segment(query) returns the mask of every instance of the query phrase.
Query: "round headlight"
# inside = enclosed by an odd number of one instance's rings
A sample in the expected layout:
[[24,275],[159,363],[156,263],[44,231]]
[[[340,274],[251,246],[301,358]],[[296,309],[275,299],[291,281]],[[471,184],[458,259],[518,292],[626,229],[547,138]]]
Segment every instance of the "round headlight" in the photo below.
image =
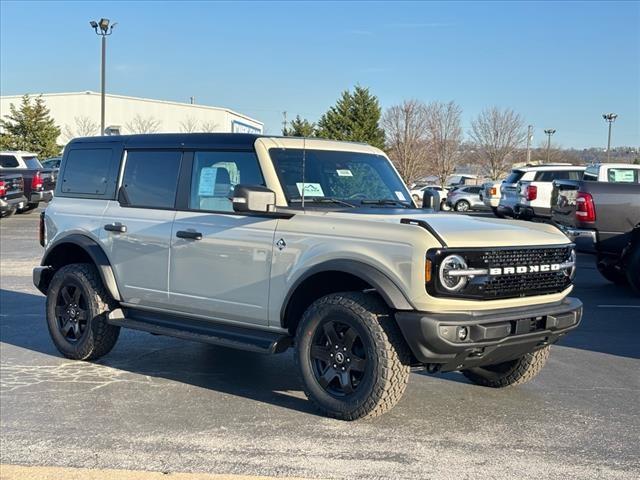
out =
[[459,276],[450,274],[456,270],[466,269],[467,265],[464,259],[458,255],[448,255],[441,263],[439,270],[439,276],[440,284],[447,290],[451,292],[456,292],[462,289],[467,284],[468,278],[465,276]]

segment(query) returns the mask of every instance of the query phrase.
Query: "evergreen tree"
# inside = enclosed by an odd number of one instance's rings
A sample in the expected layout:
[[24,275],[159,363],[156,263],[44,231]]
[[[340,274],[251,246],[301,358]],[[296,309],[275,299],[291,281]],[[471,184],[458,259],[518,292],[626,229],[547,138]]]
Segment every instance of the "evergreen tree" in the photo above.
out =
[[344,91],[336,103],[323,115],[318,123],[317,136],[329,139],[364,142],[379,148],[384,148],[384,130],[380,127],[381,109],[377,97],[371,94],[368,89],[357,85],[353,92]]
[[298,114],[295,119],[291,121],[289,128],[283,129],[282,133],[284,136],[307,137],[314,137],[316,134],[316,125],[306,119],[301,118]]
[[19,109],[14,104],[10,104],[10,113],[0,120],[0,125],[3,131],[0,135],[0,149],[5,150],[22,150],[37,153],[40,158],[45,158],[58,155],[61,149],[57,144],[56,140],[60,134],[60,130],[55,124],[42,98],[38,97],[33,100],[27,95],[23,95]]

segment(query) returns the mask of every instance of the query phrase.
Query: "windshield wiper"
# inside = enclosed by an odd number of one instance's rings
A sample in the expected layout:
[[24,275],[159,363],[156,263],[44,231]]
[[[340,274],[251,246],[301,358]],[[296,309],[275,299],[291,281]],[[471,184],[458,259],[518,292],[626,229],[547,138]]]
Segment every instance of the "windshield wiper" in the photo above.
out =
[[411,208],[410,202],[391,199],[377,199],[375,200],[361,200],[361,204],[365,205],[369,204],[370,205],[400,205],[406,208]]
[[[326,204],[330,203],[342,205],[352,208],[356,208],[356,206],[350,203],[336,198],[330,197],[312,197],[308,198],[305,198],[305,202],[317,203],[321,203]],[[291,202],[301,203],[303,199],[296,199]]]

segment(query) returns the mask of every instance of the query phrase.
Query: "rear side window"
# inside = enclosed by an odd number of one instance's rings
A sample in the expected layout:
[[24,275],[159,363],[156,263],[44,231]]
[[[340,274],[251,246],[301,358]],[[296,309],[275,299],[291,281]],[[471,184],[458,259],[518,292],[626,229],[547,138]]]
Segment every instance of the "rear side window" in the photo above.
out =
[[573,171],[563,170],[561,171],[544,171],[536,173],[535,181],[542,182],[551,182],[554,180],[581,180],[583,171]]
[[521,179],[524,174],[524,172],[519,170],[513,170],[505,180],[505,183],[511,184],[515,184],[516,183]]
[[43,168],[41,163],[40,162],[37,157],[33,156],[22,156],[23,160],[25,163],[27,168],[30,169],[39,169]]
[[475,186],[477,187],[469,187],[465,190],[468,192],[474,194],[479,194],[481,187]]
[[64,170],[61,189],[62,193],[89,195],[105,195],[108,185],[113,153],[113,149],[105,148],[103,149],[77,149],[69,151]]
[[136,207],[170,209],[174,207],[178,181],[182,152],[176,151],[128,151],[122,182],[129,207]]
[[1,155],[0,158],[0,167],[5,168],[15,168],[19,167],[19,163],[16,157],[12,155]]

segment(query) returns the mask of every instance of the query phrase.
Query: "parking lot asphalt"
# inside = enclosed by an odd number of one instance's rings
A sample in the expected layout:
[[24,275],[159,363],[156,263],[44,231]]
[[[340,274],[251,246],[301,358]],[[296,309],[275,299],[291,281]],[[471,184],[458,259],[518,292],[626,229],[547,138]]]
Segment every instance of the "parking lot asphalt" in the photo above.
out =
[[94,363],[76,362],[60,357],[49,338],[44,317],[44,298],[31,284],[31,268],[39,262],[42,250],[37,241],[37,213],[17,216],[0,221],[0,463],[43,466],[323,478],[457,479],[638,478],[640,462],[640,298],[627,289],[616,287],[599,277],[591,258],[581,255],[574,294],[586,304],[582,325],[553,348],[547,366],[535,380],[521,387],[497,390],[472,385],[460,374],[429,375],[414,371],[404,398],[390,413],[376,419],[348,423],[321,417],[303,395],[290,352],[271,357],[125,330],[112,353]]

